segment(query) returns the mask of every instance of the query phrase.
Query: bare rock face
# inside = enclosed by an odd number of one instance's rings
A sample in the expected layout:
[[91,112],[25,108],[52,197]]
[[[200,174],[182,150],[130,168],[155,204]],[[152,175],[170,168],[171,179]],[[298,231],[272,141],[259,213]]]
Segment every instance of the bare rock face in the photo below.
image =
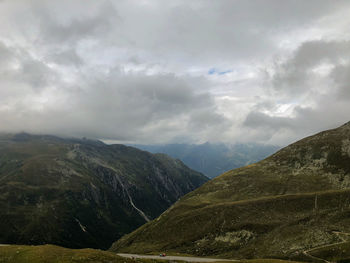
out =
[[155,220],[118,240],[112,247],[113,251],[144,253],[152,251],[169,251],[199,255],[227,257],[232,258],[286,258],[298,260],[311,260],[306,251],[315,248],[342,242],[339,233],[347,237],[350,230],[350,122],[338,128],[322,132],[299,141],[284,148],[263,161],[224,173],[184,197]]
[[180,162],[163,155],[154,155],[134,148],[121,145],[107,145],[98,141],[70,139],[64,139],[52,136],[33,136],[28,134],[0,135],[0,243],[41,244],[51,243],[68,247],[79,248],[83,247],[106,248],[110,246],[113,241],[159,215],[180,197],[196,188],[208,180],[205,176],[188,168]]

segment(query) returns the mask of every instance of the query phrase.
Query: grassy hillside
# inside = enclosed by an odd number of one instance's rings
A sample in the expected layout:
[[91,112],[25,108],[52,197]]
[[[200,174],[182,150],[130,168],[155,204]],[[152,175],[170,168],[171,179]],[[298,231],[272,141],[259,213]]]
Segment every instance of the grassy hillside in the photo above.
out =
[[106,145],[98,141],[67,139],[50,136],[34,136],[26,134],[0,136],[0,243],[21,244],[41,244],[50,243],[75,248],[89,247],[100,248],[107,248],[115,240],[146,222],[146,219],[155,218],[181,196],[199,186],[208,179],[199,173],[191,170],[180,162],[163,155],[153,155],[134,148],[121,145]]
[[70,262],[79,263],[125,263],[133,263],[137,261],[135,260],[122,258],[118,256],[114,253],[98,250],[92,249],[69,249],[51,245],[35,246],[20,246],[15,245],[11,246],[0,246],[0,262],[3,263],[72,263]]
[[[90,263],[142,263],[158,263],[167,262],[166,260],[158,259],[160,260],[148,259],[129,259],[120,257],[114,253],[110,252],[92,249],[69,249],[51,245],[35,246],[20,246],[14,245],[12,246],[0,246],[0,262],[3,263]],[[270,259],[269,259],[267,260],[247,260],[241,261],[238,263],[292,263],[294,262]]]
[[304,139],[283,149],[261,162],[225,173],[185,196],[158,218],[122,238],[111,247],[112,251],[133,251],[141,253],[152,251],[173,251],[198,255],[219,255],[223,257],[244,258],[288,258],[306,260],[302,251],[315,247],[340,242],[339,237],[333,231],[349,232],[350,220],[350,192],[349,188],[350,176],[350,125],[348,124],[337,129],[326,131]]
[[310,254],[314,257],[334,262],[350,262],[350,242],[344,242],[344,243],[326,246],[313,250],[308,254]]

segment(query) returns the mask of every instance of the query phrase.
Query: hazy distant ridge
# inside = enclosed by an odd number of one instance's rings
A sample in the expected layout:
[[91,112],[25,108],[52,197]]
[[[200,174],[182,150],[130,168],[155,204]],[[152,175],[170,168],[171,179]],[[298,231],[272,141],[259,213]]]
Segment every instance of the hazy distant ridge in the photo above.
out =
[[191,168],[213,178],[223,173],[232,169],[241,167],[261,160],[277,151],[280,147],[272,145],[267,145],[254,143],[242,144],[235,144],[231,145],[225,144],[219,144],[206,143],[202,144],[175,144],[153,145],[131,145],[137,148],[154,153],[164,153],[174,158],[180,159],[182,161]]

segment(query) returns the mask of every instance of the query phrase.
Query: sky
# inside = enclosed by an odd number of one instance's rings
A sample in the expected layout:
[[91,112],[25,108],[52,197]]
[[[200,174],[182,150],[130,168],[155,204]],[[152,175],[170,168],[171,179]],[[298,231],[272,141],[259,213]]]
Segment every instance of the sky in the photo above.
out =
[[350,120],[350,1],[346,0],[215,0],[120,0],[116,1],[98,0],[0,0],[0,132],[24,132],[89,138],[126,143],[156,144],[161,143],[242,143],[249,142],[284,145],[325,129],[334,128]]

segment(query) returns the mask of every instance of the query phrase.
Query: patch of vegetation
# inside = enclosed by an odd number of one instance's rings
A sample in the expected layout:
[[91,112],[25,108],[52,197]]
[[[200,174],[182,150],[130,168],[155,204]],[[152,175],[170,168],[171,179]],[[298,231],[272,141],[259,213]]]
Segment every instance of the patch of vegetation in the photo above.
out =
[[111,252],[93,249],[70,249],[52,245],[32,246],[26,246],[13,245],[9,246],[0,246],[0,263],[90,263],[150,263],[163,262],[159,261],[146,259],[133,259],[123,258]]

